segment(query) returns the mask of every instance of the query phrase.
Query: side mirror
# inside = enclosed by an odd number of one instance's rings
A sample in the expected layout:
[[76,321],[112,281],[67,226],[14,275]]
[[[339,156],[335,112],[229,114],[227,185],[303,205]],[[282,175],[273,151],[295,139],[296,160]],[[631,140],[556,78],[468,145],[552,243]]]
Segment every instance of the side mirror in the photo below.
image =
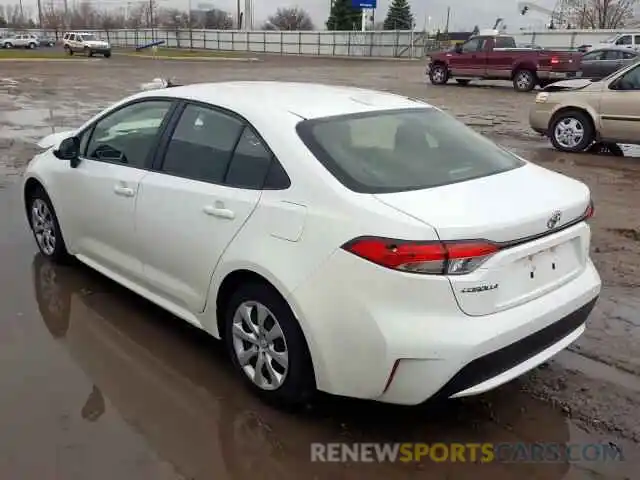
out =
[[59,145],[58,149],[54,150],[53,154],[58,158],[62,160],[69,160],[71,168],[76,168],[79,163],[80,146],[80,142],[79,138],[74,136],[64,139]]
[[456,44],[454,48],[455,53],[459,53],[458,54],[462,53],[462,44]]

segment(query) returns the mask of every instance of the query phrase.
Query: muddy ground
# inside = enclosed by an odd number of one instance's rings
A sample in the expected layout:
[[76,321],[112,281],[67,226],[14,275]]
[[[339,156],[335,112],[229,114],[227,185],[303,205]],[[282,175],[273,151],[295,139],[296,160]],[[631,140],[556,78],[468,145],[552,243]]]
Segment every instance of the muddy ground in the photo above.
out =
[[[640,161],[628,147],[626,157],[560,154],[527,128],[526,115],[534,94],[516,94],[508,84],[434,87],[425,84],[422,64],[410,62],[329,60],[270,57],[259,63],[213,61],[199,62],[141,60],[116,57],[78,62],[0,62],[0,319],[0,478],[9,480],[90,479],[155,479],[380,478],[477,478],[480,468],[495,478],[636,478],[640,460],[640,242]],[[584,181],[591,187],[596,206],[591,251],[605,285],[584,337],[544,367],[485,396],[415,408],[402,408],[326,397],[305,414],[293,416],[276,412],[254,400],[240,387],[217,343],[84,267],[59,268],[40,259],[25,226],[18,185],[19,174],[35,150],[33,141],[53,131],[76,126],[89,116],[157,76],[169,76],[182,83],[242,79],[315,81],[383,89],[423,99],[446,109],[491,138],[535,162]],[[626,461],[546,464],[322,464],[309,462],[309,443],[330,441],[603,442],[622,448]]]

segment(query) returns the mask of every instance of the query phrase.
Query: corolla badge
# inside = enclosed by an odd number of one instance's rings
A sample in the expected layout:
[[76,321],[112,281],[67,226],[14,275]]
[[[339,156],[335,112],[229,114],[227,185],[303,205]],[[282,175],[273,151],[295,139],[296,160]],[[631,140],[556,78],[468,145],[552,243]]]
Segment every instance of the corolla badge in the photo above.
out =
[[552,229],[556,227],[560,221],[561,219],[561,211],[554,211],[550,218],[548,219],[547,223],[547,227],[548,229]]
[[494,284],[489,284],[472,287],[463,288],[460,293],[478,293],[493,290],[498,288],[498,284]]

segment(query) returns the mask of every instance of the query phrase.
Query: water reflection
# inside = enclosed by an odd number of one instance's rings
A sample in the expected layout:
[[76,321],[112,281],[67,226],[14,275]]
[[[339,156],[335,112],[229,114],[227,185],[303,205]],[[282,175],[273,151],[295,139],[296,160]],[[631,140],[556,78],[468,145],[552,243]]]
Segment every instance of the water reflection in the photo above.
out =
[[403,408],[327,397],[309,412],[293,415],[275,411],[257,401],[241,387],[217,342],[83,267],[56,267],[38,255],[33,260],[33,281],[39,309],[46,327],[56,341],[61,342],[95,385],[80,413],[89,422],[107,422],[112,416],[104,415],[106,407],[114,411],[139,433],[164,461],[170,462],[184,476],[191,479],[345,479],[434,478],[477,479],[479,474],[498,479],[543,478],[549,480],[565,478],[569,464],[507,464],[433,463],[427,460],[419,464],[311,463],[309,445],[313,442],[561,442],[570,441],[569,424],[559,411],[519,393],[517,384],[481,398],[422,408]]

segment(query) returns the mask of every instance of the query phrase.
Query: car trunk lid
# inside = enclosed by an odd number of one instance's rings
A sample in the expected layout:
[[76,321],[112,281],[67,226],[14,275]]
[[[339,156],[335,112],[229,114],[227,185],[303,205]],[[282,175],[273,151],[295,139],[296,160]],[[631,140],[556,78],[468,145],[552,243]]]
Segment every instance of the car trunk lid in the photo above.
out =
[[487,259],[478,269],[464,275],[448,275],[452,288],[461,309],[469,315],[486,315],[527,302],[561,286],[580,272],[586,264],[589,238],[588,227],[583,223],[575,223],[583,216],[589,205],[590,197],[588,188],[580,182],[531,164],[495,175],[435,188],[397,193],[374,195],[379,201],[426,223],[436,230],[442,241],[481,240],[497,243],[501,249]]

